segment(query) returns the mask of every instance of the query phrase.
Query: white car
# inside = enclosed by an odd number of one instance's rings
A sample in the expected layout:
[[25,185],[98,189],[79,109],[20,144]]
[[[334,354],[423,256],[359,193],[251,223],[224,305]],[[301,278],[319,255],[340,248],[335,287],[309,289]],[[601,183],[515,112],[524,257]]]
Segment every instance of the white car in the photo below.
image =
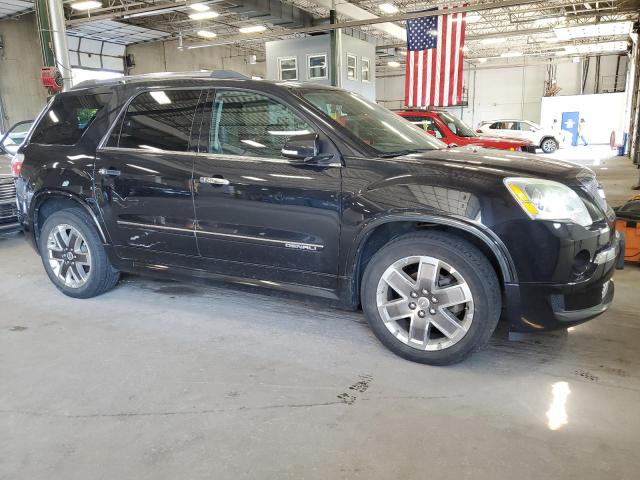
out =
[[486,134],[512,138],[525,139],[530,141],[535,145],[542,149],[543,153],[553,153],[558,149],[560,140],[557,134],[550,130],[543,129],[540,125],[526,120],[510,120],[502,120],[484,121],[479,124],[478,131]]

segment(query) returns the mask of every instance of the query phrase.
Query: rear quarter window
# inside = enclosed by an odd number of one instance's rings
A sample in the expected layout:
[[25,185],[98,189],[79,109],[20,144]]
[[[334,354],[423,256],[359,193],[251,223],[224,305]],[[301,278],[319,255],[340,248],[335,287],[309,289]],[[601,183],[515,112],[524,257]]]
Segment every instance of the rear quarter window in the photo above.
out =
[[35,128],[29,143],[56,145],[72,145],[76,144],[84,132],[93,121],[100,110],[108,102],[108,95],[102,94],[64,94],[56,97]]

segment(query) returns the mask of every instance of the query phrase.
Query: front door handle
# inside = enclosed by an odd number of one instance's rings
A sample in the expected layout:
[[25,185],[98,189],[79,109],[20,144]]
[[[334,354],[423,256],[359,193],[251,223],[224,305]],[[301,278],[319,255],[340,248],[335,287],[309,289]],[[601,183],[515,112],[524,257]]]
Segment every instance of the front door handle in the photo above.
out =
[[121,174],[121,170],[109,169],[102,168],[98,170],[98,172],[99,174],[109,176],[118,176]]
[[203,183],[217,185],[229,185],[229,180],[223,178],[217,177],[200,177],[200,183]]

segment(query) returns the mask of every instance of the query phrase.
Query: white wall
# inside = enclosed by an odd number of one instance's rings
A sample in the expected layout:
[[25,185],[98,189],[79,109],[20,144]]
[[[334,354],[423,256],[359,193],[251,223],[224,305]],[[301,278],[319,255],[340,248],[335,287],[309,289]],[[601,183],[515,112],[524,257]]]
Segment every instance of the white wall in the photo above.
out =
[[[465,63],[463,75],[464,85],[468,90],[468,106],[448,109],[475,127],[483,120],[502,118],[521,118],[539,122],[546,70],[546,64],[524,65],[521,58],[518,64],[494,66],[486,64],[477,68]],[[390,68],[385,73],[377,77],[377,101],[388,108],[399,109],[403,107],[404,89],[404,75],[401,70],[394,76],[384,76],[395,73]],[[581,63],[573,63],[570,59],[559,59],[556,73],[557,85],[560,89],[559,96],[580,94],[581,82]],[[600,76],[615,76],[617,55],[601,57]],[[595,58],[591,58],[584,93],[593,93],[595,82]],[[622,58],[619,73],[624,77],[626,73],[626,57]],[[601,82],[601,90],[608,85]]]
[[211,47],[187,50],[178,50],[178,44],[175,40],[132,45],[127,47],[127,54],[134,54],[136,66],[130,70],[129,74],[136,74],[160,72],[172,72],[210,70],[233,70],[249,76],[259,76],[264,78],[265,72],[265,65],[264,61],[253,65],[249,64],[249,54],[244,55],[233,47]]
[[4,49],[0,49],[0,97],[4,111],[0,113],[3,117],[0,121],[0,131],[3,124],[7,130],[12,124],[20,121],[33,119],[46,104],[47,91],[40,83],[40,69],[42,65],[41,55],[35,18],[34,14],[28,14],[16,19],[0,20],[0,34],[3,38],[4,44]]
[[589,143],[609,143],[611,131],[622,132],[626,127],[625,107],[627,95],[622,91],[621,93],[613,93],[546,97],[542,99],[540,123],[544,126],[550,127],[554,119],[561,121],[563,112],[580,112],[580,118],[585,118],[585,137]]

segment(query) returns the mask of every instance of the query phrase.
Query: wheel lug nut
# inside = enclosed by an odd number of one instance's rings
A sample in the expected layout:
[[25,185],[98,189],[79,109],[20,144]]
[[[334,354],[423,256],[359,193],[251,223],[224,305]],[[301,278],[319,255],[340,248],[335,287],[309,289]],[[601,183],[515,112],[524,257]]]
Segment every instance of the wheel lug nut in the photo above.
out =
[[416,303],[412,302],[410,302],[408,306],[409,306],[409,308],[413,310],[414,309],[416,308]]
[[424,318],[426,314],[425,313],[423,310],[420,310],[418,313],[418,315],[420,318]]
[[437,303],[438,301],[439,300],[435,297],[432,297],[431,300],[432,303]]
[[422,289],[422,294],[424,295],[428,295],[428,293],[429,293],[427,289]]
[[418,293],[414,291],[413,290],[410,294],[410,295],[412,298],[416,298],[418,297]]
[[432,315],[436,313],[436,310],[432,308],[430,310],[429,308],[429,313]]

